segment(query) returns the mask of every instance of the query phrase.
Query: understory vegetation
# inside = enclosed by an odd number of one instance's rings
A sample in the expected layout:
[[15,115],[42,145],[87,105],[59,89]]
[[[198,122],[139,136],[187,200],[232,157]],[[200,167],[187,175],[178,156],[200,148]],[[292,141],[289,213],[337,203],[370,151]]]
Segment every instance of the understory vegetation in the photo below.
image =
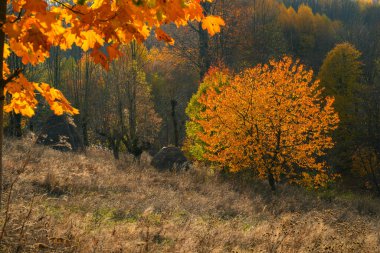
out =
[[4,166],[5,170],[5,216],[1,216],[1,252],[378,252],[380,248],[380,203],[371,197],[347,192],[341,193],[327,189],[320,191],[308,191],[298,187],[280,184],[275,194],[261,181],[256,181],[246,174],[224,175],[197,165],[185,172],[159,172],[149,166],[149,157],[145,152],[139,165],[126,155],[118,161],[112,159],[112,153],[98,148],[90,148],[84,154],[64,153],[41,146],[37,146],[29,139],[23,141],[7,140],[5,144]]

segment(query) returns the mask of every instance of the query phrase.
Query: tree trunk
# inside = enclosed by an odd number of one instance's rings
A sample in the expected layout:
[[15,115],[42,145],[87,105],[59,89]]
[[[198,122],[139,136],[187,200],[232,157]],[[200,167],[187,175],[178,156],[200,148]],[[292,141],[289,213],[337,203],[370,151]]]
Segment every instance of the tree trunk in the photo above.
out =
[[22,135],[22,129],[21,124],[22,116],[23,115],[19,114],[14,113],[14,125],[15,123],[14,128],[14,136],[17,137],[21,137]]
[[6,131],[9,136],[16,137],[21,137],[22,135],[21,122],[22,118],[21,114],[17,114],[13,112],[11,112],[9,117],[10,121],[8,129],[8,132],[6,129]]
[[[209,36],[208,31],[203,29],[201,23],[199,23],[198,34],[199,32],[199,57],[200,75],[200,79],[202,80],[207,72],[211,65],[211,61],[209,53]],[[211,7],[211,3],[207,2],[202,2],[201,4],[203,8],[203,12],[207,15],[208,14],[210,14]]]
[[89,63],[88,54],[86,54],[85,71],[85,90],[83,108],[83,113],[81,122],[82,124],[82,128],[83,140],[85,147],[88,147],[89,145],[88,131],[87,127],[88,117],[88,109],[89,105],[88,104],[90,89],[90,72],[89,74],[90,68]]
[[168,117],[165,117],[165,124],[166,132],[165,130],[166,136],[166,142],[165,146],[168,146],[170,142],[169,131],[169,122]]
[[373,184],[375,185],[378,195],[380,196],[380,186],[379,184],[374,170],[372,169],[371,171]]
[[117,144],[115,142],[113,149],[113,155],[116,160],[119,160],[119,148]]
[[29,131],[33,132],[34,130],[34,122],[33,117],[29,119]]
[[275,182],[273,174],[270,172],[268,172],[268,182],[270,186],[272,191],[276,191]]
[[[129,152],[135,153],[135,149],[137,144],[138,139],[137,134],[137,92],[138,82],[137,78],[138,74],[137,66],[132,65],[132,77],[129,83],[128,88],[128,110],[129,114],[128,121],[129,124],[128,139],[130,149]],[[131,49],[131,58],[134,65],[137,60],[138,46],[136,40],[134,40],[130,43]]]
[[89,145],[88,131],[87,127],[87,123],[85,121],[83,124],[82,122],[82,126],[83,142],[85,147],[88,147]]
[[175,147],[178,147],[179,145],[179,136],[177,120],[176,119],[175,108],[177,105],[177,101],[175,100],[171,100],[171,114],[173,123],[174,131],[174,143]]
[[109,139],[111,147],[111,148],[113,152],[113,155],[116,160],[119,160],[119,153],[120,141],[121,143],[120,139],[115,138],[111,138]]
[[[0,210],[2,210],[2,204],[3,182],[3,166],[2,162],[3,156],[3,135],[4,115],[4,111],[3,113],[4,106],[4,102],[5,98],[3,94],[4,94],[5,82],[3,75],[4,65],[3,63],[4,59],[4,52],[5,34],[1,28],[0,31]],[[5,24],[6,20],[7,0],[0,0],[0,24]]]
[[[4,118],[4,103],[5,97],[2,95],[0,95],[0,212],[2,209],[3,189],[3,140],[4,132],[3,134]],[[4,81],[2,77],[1,81],[0,90],[0,94],[4,94],[4,84],[3,86]],[[0,73],[2,73],[2,68],[0,68]],[[0,54],[3,55],[1,52],[1,50],[0,49]],[[0,6],[1,9],[3,7],[1,6]]]
[[53,62],[53,78],[52,83],[55,88],[57,88],[61,89],[61,68],[60,63],[61,53],[60,48],[56,47],[55,47],[51,50],[53,58],[52,60]]

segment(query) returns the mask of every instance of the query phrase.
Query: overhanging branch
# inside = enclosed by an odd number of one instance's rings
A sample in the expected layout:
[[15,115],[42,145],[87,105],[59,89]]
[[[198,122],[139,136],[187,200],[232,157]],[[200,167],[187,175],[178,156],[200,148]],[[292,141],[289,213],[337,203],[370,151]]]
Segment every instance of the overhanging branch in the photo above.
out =
[[53,0],[53,2],[54,2],[71,11],[76,14],[83,15],[84,15],[86,14],[79,11],[74,9],[75,5],[73,6],[67,5],[67,4],[57,0]]
[[22,73],[23,69],[19,68],[21,69],[17,69],[10,75],[5,79],[2,80],[1,86],[3,86],[0,88],[3,88],[10,82],[15,78],[19,76]]

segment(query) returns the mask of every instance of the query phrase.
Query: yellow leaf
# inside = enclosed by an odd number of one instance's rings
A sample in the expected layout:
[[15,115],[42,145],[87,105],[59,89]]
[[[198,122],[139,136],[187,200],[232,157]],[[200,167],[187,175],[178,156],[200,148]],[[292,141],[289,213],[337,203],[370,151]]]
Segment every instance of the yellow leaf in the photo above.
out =
[[102,6],[102,5],[104,1],[105,0],[94,0],[94,2],[91,6],[92,9],[96,9]]
[[4,55],[3,53],[4,59],[7,59],[10,55],[11,53],[9,45],[6,43],[4,45]]
[[25,116],[30,117],[34,116],[35,112],[34,112],[33,108],[29,107],[31,106],[26,106],[26,107],[20,110],[21,114]]
[[220,32],[221,28],[221,26],[225,26],[225,23],[223,19],[217,16],[206,16],[202,21],[202,29],[206,30],[207,28],[208,33],[212,36]]
[[88,51],[89,49],[94,48],[95,44],[98,43],[101,45],[105,44],[104,43],[104,41],[102,37],[94,31],[93,30],[89,30],[81,33],[81,35],[85,37],[85,38],[81,47],[84,51]]

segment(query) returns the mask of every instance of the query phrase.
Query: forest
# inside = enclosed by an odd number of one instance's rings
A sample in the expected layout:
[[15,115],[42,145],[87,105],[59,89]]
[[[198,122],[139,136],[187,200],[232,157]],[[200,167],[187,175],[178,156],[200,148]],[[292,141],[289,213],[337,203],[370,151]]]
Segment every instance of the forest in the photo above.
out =
[[[5,252],[380,252],[380,201],[380,3],[376,0],[137,0],[130,1],[85,0],[0,0],[0,93],[0,153],[0,251]],[[179,169],[176,163],[166,170],[156,169],[152,162],[163,150],[174,148],[187,163]],[[298,234],[304,234],[305,245],[296,244]],[[200,203],[198,208],[192,207],[192,202]],[[43,232],[41,219],[47,224]],[[180,228],[188,225],[188,231]]]

